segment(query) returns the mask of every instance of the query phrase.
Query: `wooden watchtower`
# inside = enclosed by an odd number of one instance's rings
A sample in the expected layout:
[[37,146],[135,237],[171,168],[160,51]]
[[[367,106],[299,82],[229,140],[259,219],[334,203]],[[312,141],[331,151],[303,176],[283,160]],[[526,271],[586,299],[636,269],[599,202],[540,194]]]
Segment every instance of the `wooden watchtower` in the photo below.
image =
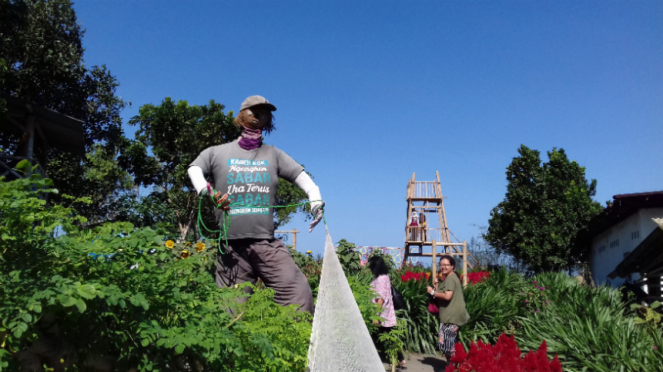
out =
[[[416,181],[414,172],[407,186],[407,214],[405,234],[405,253],[404,261],[410,257],[432,257],[433,277],[437,274],[436,256],[442,254],[450,255],[462,259],[463,285],[467,284],[467,267],[474,267],[469,260],[471,256],[468,251],[466,241],[453,243],[449,237],[453,234],[448,227],[443,195],[442,193],[439,172],[436,171],[436,181]],[[424,252],[424,247],[431,247],[431,253]],[[415,219],[417,226],[412,226]]]

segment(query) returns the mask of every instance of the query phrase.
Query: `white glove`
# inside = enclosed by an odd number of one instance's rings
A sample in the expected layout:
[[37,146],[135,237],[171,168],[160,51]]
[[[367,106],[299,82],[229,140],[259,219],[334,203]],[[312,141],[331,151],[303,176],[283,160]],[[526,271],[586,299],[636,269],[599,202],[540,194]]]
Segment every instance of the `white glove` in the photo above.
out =
[[323,211],[325,203],[322,200],[319,189],[317,186],[306,172],[301,172],[293,183],[305,192],[311,202],[311,212],[315,220],[310,224],[309,231],[311,233],[313,229],[323,218]]
[[311,203],[312,207],[312,213],[314,217],[314,219],[311,223],[309,227],[309,232],[312,232],[315,227],[323,218],[325,202],[323,201],[322,201],[314,207],[316,208],[314,210],[313,203]]

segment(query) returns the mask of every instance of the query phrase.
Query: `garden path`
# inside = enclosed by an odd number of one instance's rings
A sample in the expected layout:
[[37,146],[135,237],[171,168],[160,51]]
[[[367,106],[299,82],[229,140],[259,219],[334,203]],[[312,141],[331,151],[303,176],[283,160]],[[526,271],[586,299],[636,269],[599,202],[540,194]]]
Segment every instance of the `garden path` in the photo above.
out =
[[[397,371],[410,372],[444,372],[447,364],[444,357],[440,357],[431,355],[408,353],[406,356],[406,369],[397,369]],[[386,371],[391,371],[391,364],[383,363]]]

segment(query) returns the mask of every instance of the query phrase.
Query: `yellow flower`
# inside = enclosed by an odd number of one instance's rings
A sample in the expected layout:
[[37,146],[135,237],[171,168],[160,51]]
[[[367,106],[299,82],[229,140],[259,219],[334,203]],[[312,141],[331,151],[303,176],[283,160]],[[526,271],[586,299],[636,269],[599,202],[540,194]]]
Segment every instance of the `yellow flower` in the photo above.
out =
[[190,254],[187,250],[183,250],[181,253],[181,258],[184,259],[188,258],[190,255]]
[[175,244],[172,240],[168,240],[165,244],[166,247],[170,249],[172,249],[173,248]]
[[312,252],[313,251],[309,250],[308,249],[307,254],[311,254]]
[[197,252],[201,252],[201,251],[205,250],[206,247],[204,243],[200,242],[198,242],[195,247]]
[[187,242],[186,241],[185,246],[189,247],[187,246],[191,246],[191,242]]

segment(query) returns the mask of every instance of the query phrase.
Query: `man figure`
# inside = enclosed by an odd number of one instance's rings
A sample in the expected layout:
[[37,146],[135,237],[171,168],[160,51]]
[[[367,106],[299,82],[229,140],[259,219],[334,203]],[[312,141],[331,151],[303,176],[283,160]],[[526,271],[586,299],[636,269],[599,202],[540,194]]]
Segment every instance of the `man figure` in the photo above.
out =
[[324,204],[321,200],[319,189],[300,165],[284,152],[272,146],[263,144],[262,132],[270,133],[274,128],[272,112],[277,108],[261,96],[250,96],[243,102],[235,122],[242,128],[241,137],[233,142],[208,148],[201,153],[190,166],[188,172],[194,186],[199,194],[207,192],[207,182],[204,175],[212,176],[214,190],[221,190],[214,196],[220,208],[215,210],[217,223],[221,223],[223,215],[226,211],[232,220],[227,234],[228,244],[223,243],[221,249],[227,253],[218,255],[215,277],[217,286],[226,287],[249,281],[254,284],[260,277],[265,285],[275,291],[274,302],[284,306],[297,303],[303,311],[314,312],[313,297],[306,277],[296,265],[282,241],[274,238],[274,227],[272,206],[276,196],[279,176],[302,189],[308,195],[315,220],[311,223],[310,232],[320,220]]

